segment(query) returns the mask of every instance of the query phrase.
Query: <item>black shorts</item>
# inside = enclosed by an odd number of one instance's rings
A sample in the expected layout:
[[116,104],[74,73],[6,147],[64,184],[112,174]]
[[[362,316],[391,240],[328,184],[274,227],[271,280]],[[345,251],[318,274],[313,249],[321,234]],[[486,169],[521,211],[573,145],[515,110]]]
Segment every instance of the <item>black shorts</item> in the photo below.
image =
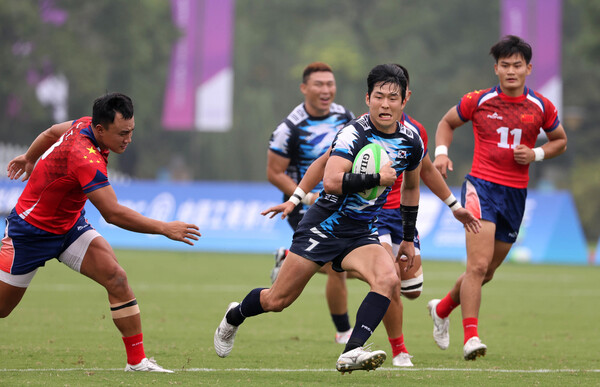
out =
[[339,272],[343,271],[341,263],[345,256],[358,247],[370,244],[380,244],[378,239],[377,230],[372,222],[368,222],[351,219],[336,211],[327,210],[317,205],[313,205],[307,211],[294,234],[290,251],[322,266],[327,263],[332,262],[333,269]]

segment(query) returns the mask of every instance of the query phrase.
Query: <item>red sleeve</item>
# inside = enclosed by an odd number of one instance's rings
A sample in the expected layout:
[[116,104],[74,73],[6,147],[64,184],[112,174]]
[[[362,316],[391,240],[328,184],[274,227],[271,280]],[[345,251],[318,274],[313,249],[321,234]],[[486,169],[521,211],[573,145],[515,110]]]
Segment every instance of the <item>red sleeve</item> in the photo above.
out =
[[478,105],[480,99],[485,90],[477,90],[466,94],[462,97],[457,106],[457,112],[461,120],[465,122],[472,120],[472,116]]

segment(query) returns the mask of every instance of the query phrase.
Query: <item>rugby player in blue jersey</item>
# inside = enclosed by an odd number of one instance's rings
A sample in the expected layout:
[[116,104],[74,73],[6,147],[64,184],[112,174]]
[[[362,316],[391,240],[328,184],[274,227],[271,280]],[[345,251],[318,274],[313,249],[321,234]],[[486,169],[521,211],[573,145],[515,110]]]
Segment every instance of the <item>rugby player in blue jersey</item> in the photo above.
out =
[[[284,201],[289,199],[311,163],[325,153],[329,148],[336,133],[355,117],[353,113],[341,105],[334,103],[337,89],[334,75],[330,66],[322,62],[314,62],[304,67],[300,89],[304,97],[304,102],[295,107],[277,127],[271,136],[267,158],[267,179],[284,194]],[[326,287],[326,296],[332,319],[336,328],[335,342],[345,345],[352,331],[349,321],[347,303],[346,272],[335,272],[330,265],[326,265],[320,270],[328,275]],[[320,182],[307,194],[287,219],[294,232],[309,206],[314,202],[322,188],[322,183]],[[285,247],[280,247],[275,254],[275,266],[271,273],[271,282],[275,281],[283,261],[289,250]]]
[[[375,66],[368,75],[366,101],[369,112],[338,132],[333,142],[331,155],[325,167],[323,182],[324,188],[318,200],[307,212],[298,226],[290,250],[271,289],[257,288],[249,292],[241,303],[231,302],[214,335],[214,345],[218,356],[225,357],[231,352],[238,329],[246,318],[269,312],[280,312],[296,300],[312,276],[324,265],[331,262],[335,271],[354,271],[369,284],[370,290],[358,309],[354,330],[335,366],[339,372],[376,369],[385,361],[386,353],[380,350],[371,351],[365,344],[386,313],[392,295],[400,286],[394,263],[379,242],[374,221],[398,175],[404,172],[404,183],[402,187],[402,209],[404,238],[399,249],[411,268],[415,253],[413,241],[418,208],[420,163],[424,153],[422,140],[416,133],[399,124],[406,101],[407,80],[401,69],[393,64]],[[377,143],[385,148],[391,160],[376,174],[351,174],[353,161],[359,151],[368,143]],[[370,201],[364,199],[357,193],[376,186],[388,187],[378,198]],[[291,200],[303,200],[303,191],[295,190]],[[280,205],[267,210],[265,214],[279,211]]]

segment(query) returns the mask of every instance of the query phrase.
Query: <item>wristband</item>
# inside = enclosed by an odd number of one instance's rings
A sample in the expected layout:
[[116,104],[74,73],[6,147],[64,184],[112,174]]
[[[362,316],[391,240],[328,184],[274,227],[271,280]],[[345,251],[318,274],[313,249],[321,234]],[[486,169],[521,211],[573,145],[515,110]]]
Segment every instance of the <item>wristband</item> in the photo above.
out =
[[454,212],[459,209],[463,207],[462,206],[455,197],[452,193],[451,193],[449,197],[444,200],[444,203],[449,206],[453,213]]
[[306,194],[306,195],[301,201],[302,203],[306,205],[311,205],[313,201],[314,202],[313,198],[319,194],[311,192],[310,192]]
[[435,157],[438,157],[440,155],[448,155],[448,147],[444,145],[440,145],[435,148],[435,154],[434,152]]
[[535,157],[534,161],[536,161],[536,162],[544,160],[545,155],[545,151],[541,147],[537,147],[532,149],[535,155]]
[[305,198],[306,194],[300,187],[297,187],[292,195],[288,200],[289,201],[290,201],[295,205],[297,205]]

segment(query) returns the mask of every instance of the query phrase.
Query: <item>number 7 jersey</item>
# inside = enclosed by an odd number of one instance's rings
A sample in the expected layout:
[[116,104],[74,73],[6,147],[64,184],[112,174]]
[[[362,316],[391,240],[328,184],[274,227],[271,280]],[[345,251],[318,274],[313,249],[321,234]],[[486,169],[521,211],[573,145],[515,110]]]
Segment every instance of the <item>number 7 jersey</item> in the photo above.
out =
[[514,157],[514,150],[519,143],[534,148],[541,127],[547,134],[556,129],[560,124],[555,106],[545,97],[526,87],[522,96],[510,97],[501,92],[500,85],[488,89],[471,92],[463,96],[457,106],[457,113],[462,121],[472,121],[475,141],[472,167],[470,174],[475,177],[498,184],[516,188],[527,188],[529,177],[529,165],[522,165],[515,162]]

